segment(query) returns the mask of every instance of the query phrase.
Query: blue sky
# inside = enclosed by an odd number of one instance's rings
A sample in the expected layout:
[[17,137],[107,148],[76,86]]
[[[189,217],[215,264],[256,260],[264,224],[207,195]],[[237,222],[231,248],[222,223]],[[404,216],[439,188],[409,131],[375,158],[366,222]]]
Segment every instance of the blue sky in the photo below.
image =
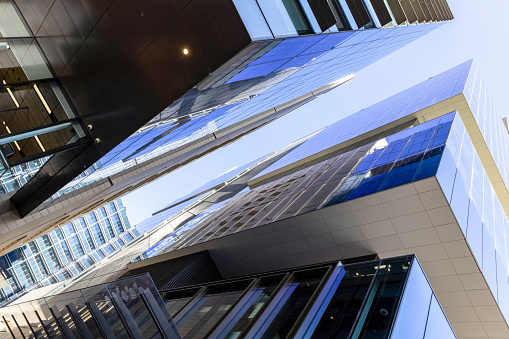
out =
[[123,198],[132,225],[148,217],[154,212],[235,166],[240,166],[270,152],[283,148],[291,142],[330,124],[471,58],[475,58],[500,112],[504,116],[508,116],[509,104],[508,84],[509,72],[508,60],[509,52],[509,39],[506,26],[509,7],[509,0],[447,0],[456,19],[434,31],[356,74],[355,79],[243,138],[187,165],[131,193]]

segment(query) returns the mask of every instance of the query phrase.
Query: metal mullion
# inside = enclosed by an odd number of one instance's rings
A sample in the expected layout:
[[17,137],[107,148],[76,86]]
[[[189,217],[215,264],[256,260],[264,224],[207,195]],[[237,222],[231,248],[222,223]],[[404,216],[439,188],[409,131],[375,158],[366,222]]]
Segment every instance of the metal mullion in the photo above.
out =
[[378,263],[377,269],[372,279],[364,298],[355,320],[348,336],[349,339],[351,339],[357,326],[357,324],[359,320],[364,308],[368,298],[372,290],[375,281],[378,275],[378,274],[382,260],[379,260]]
[[108,239],[108,236],[105,235],[109,235],[110,236],[110,240],[107,240],[106,243],[107,243],[112,239],[110,234],[105,229],[106,226],[103,226],[101,222],[100,223],[100,218],[98,218],[98,216],[95,212],[95,211],[90,212],[93,213],[96,218],[97,222],[98,225],[105,238],[105,240]]
[[120,296],[116,294],[110,294],[112,304],[125,328],[129,336],[134,339],[143,339],[143,336],[137,324],[129,310]]
[[66,237],[60,242],[65,242],[72,258],[74,262],[77,258],[73,252],[72,249],[72,245],[71,247],[67,237]]
[[[219,300],[217,300],[208,312],[204,314],[204,316],[199,320],[197,322],[189,331],[188,334],[194,330],[197,326],[201,324],[204,319],[216,306],[221,304],[223,300],[224,297],[228,295],[231,291],[233,287],[233,283],[227,288],[229,289],[222,293],[212,294],[211,297],[214,296],[220,295],[221,296]],[[232,305],[233,306],[239,298],[238,297]],[[254,279],[248,286],[254,283]],[[220,284],[218,285],[222,285],[224,284]],[[203,303],[199,304],[202,305]],[[195,308],[193,307],[194,308],[190,310],[192,310]],[[213,329],[215,328],[214,326]]]
[[34,337],[35,338],[37,338],[36,334],[33,328],[32,327],[31,323],[29,322],[27,317],[26,316],[24,312],[22,312],[23,317],[28,325],[28,326]]
[[[92,339],[93,337],[90,331],[84,322],[74,304],[72,302],[64,306],[67,308],[67,309],[70,316],[73,321],[76,328],[80,334],[83,338],[84,339]],[[93,315],[91,312],[91,316],[93,317]],[[83,295],[81,291],[80,293]]]
[[39,314],[36,309],[35,311],[34,309],[34,312],[36,315],[39,321],[42,326],[42,327],[48,338],[51,338],[51,336],[50,336],[48,331],[47,331],[46,327]]
[[12,337],[13,338],[15,339],[16,338],[9,324],[8,323],[7,318],[6,320],[5,316],[2,316],[3,320],[5,324],[5,325],[9,331]]
[[64,338],[72,339],[76,339],[65,321],[61,315],[57,308],[53,308],[48,305],[49,309],[49,310],[55,321],[60,331]]
[[334,267],[330,266],[325,273],[320,282],[313,293],[299,316],[290,330],[288,336],[293,337],[297,332],[301,324],[304,320],[310,311],[313,306],[316,299],[320,294],[322,290],[327,283],[327,282],[334,271]]
[[15,324],[23,338],[27,339],[26,338],[26,337],[17,321],[13,314],[11,314],[12,319],[13,319]]
[[122,225],[125,231],[126,233],[128,229],[127,228],[125,224],[123,219],[120,216],[120,209],[117,204],[116,201],[113,201],[113,203],[116,209],[116,214],[117,214]]
[[230,308],[230,309],[210,330],[205,337],[210,338],[216,338],[233,319],[235,316],[249,300],[251,296],[254,292],[260,286],[262,278],[254,278],[252,282],[248,285],[242,293],[235,301]]
[[89,224],[88,221],[85,216],[83,216],[83,220],[85,223],[85,229],[88,230],[89,233],[93,244],[96,249],[99,247],[96,242],[93,234]]
[[302,321],[298,331],[295,335],[295,337],[299,338],[303,337],[308,330],[314,319],[317,315],[323,304],[326,308],[329,305],[324,305],[324,303],[330,293],[332,293],[332,297],[335,293],[337,291],[332,289],[341,272],[346,269],[342,266],[340,261],[337,266],[333,268],[333,270],[328,279],[326,283],[307,314],[306,318]]
[[294,282],[295,278],[295,272],[287,273],[280,283],[277,287],[273,294],[266,303],[265,310],[259,313],[241,334],[239,337],[249,338],[253,338],[261,328],[270,316],[281,300],[284,297],[292,283]]
[[180,336],[180,334],[177,335],[173,330],[172,325],[168,320],[163,312],[149,289],[145,289],[140,295],[141,298],[151,317],[163,338],[168,339],[178,339]]
[[181,310],[177,312],[173,318],[174,324],[178,327],[177,325],[180,320],[193,308],[204,295],[208,292],[209,288],[208,286],[203,286],[188,302]]
[[[405,279],[403,286],[401,290],[401,295],[397,304],[394,314],[395,314],[394,319],[392,322],[388,337],[391,338],[394,327],[394,325],[396,322],[398,313],[399,313],[400,308],[406,289],[409,279],[411,271],[413,268],[417,260],[415,256],[416,255],[412,255],[412,258],[410,266],[406,274]],[[432,289],[432,294],[431,299],[432,297],[434,292]],[[417,264],[419,266],[420,266],[418,262]],[[429,281],[427,281],[428,283],[429,285]],[[431,305],[431,301],[430,299],[430,303]],[[421,267],[418,268],[421,269]]]
[[[85,248],[83,242],[82,244],[81,238],[78,233],[76,228],[73,222],[70,223],[70,224],[74,231],[74,234],[71,234],[70,237],[74,235],[76,238],[79,244],[85,253]],[[70,248],[75,258],[79,258],[81,256],[77,256],[74,252],[74,248],[73,250],[72,245]]]

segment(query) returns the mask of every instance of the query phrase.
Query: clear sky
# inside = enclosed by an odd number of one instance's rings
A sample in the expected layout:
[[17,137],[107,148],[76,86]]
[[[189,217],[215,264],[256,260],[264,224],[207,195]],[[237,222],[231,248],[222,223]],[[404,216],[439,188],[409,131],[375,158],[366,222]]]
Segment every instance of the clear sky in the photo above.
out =
[[154,212],[235,166],[240,166],[266,154],[284,147],[293,141],[302,137],[388,97],[472,58],[477,60],[480,70],[502,116],[508,116],[509,104],[509,48],[509,37],[507,33],[507,16],[509,12],[509,0],[448,0],[455,19],[358,73],[355,79],[235,142],[187,165],[123,197],[132,225],[148,217]]

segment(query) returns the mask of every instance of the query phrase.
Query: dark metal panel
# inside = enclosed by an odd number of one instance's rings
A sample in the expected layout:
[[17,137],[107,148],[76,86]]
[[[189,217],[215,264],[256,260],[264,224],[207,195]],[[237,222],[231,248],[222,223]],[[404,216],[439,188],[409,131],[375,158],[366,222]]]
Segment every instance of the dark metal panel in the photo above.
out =
[[54,0],[50,1],[35,1],[19,0],[15,0],[15,2],[33,33],[37,33],[49,11]]
[[360,28],[371,22],[371,20],[368,13],[362,0],[346,0],[346,2],[351,12],[358,27]]
[[442,8],[439,3],[439,1],[433,0],[431,0],[431,2],[433,6],[438,17],[438,20],[443,20],[445,19],[445,15],[443,12]]
[[417,0],[425,17],[425,20],[428,22],[432,21],[432,17],[430,12],[425,2],[425,0]]
[[154,264],[134,270],[123,276],[124,277],[146,273],[150,274],[158,290],[166,290],[186,286],[201,284],[223,279],[222,278],[215,264],[207,251],[205,251]]
[[39,180],[31,180],[11,198],[11,201],[17,209],[19,214],[23,217],[52,195],[51,191],[45,190],[46,185],[58,186],[62,187],[70,181],[77,170],[82,171],[90,166],[94,162],[91,158],[88,163],[84,163],[81,158],[76,157],[88,146],[84,145],[79,147],[56,154],[39,171],[36,176]]
[[[249,44],[251,40],[232,2],[228,0],[209,1],[205,0],[176,0],[163,2],[152,0],[137,1],[85,0],[70,7],[71,0],[58,0],[56,6],[42,23],[41,33],[37,38],[76,109],[85,125],[93,124],[92,138],[100,138],[102,142],[78,151],[67,152],[49,160],[35,177],[14,196],[13,200],[21,215],[25,215],[41,203],[126,138]],[[64,22],[60,22],[54,18],[64,10],[68,13],[72,7],[72,15],[66,13]],[[90,30],[89,34],[77,50],[80,40]],[[20,11],[29,13],[32,8],[23,7]],[[181,53],[185,47],[189,50],[188,56]],[[85,25],[78,24],[81,15]],[[34,18],[32,26],[38,26]]]
[[424,0],[425,3],[431,16],[432,20],[433,21],[437,21],[439,20],[436,12],[431,2],[431,0]]
[[426,21],[426,18],[418,1],[419,0],[410,0],[410,3],[414,11],[417,16],[417,20],[421,23]]
[[402,8],[409,23],[413,23],[417,21],[418,21],[417,15],[416,14],[411,4],[410,5],[410,0],[400,0],[400,3]]
[[388,10],[383,0],[370,0],[374,10],[379,20],[381,25],[384,26],[392,21],[392,19]]
[[327,0],[307,0],[319,25],[322,32],[336,24],[336,20]]
[[84,6],[81,1],[77,0],[61,0],[61,2],[73,24],[74,24],[82,39],[86,38],[94,27],[95,23],[88,15]]
[[398,0],[387,0],[388,5],[392,12],[397,24],[398,25],[406,21],[407,19],[403,10]]

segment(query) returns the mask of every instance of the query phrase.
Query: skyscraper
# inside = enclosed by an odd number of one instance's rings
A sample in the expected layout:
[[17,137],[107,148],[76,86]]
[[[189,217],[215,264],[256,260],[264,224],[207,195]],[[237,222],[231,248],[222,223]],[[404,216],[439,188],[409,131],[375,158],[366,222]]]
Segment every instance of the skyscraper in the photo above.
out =
[[[470,60],[337,122],[278,151],[239,168],[229,179],[219,178],[180,199],[154,215],[146,224],[156,225],[146,236],[111,263],[86,275],[66,291],[88,290],[98,283],[114,286],[140,275],[149,273],[169,313],[168,320],[183,337],[249,337],[278,336],[315,337],[337,335],[341,337],[364,337],[469,338],[508,337],[509,299],[507,235],[509,224],[506,212],[508,143],[509,133],[488,92],[475,62]],[[20,311],[2,309],[3,314],[20,318]],[[49,296],[48,304],[57,309],[53,298]],[[136,292],[125,300],[140,298]]]
[[[3,221],[2,249],[9,250],[21,244],[20,234],[31,240],[40,230],[59,226],[177,168],[262,126],[350,79],[358,71],[452,19],[448,4],[442,0],[410,1],[324,1],[297,1],[263,0],[210,2],[199,0],[184,3],[173,1],[164,4],[154,1],[133,4],[118,0],[111,0],[101,4],[84,0],[79,2],[51,1],[42,5],[13,0],[4,2],[0,31],[6,41],[1,51],[7,60],[3,88],[5,108],[3,129],[5,181],[23,177],[20,187],[8,186],[9,192],[1,196],[0,214]],[[26,166],[33,175],[16,174],[16,166]]]
[[117,199],[116,201],[108,204],[52,231],[0,257],[0,264],[9,277],[7,281],[8,285],[0,289],[0,305],[6,305],[32,290],[62,282],[67,283],[99,264],[103,260],[116,253],[141,236],[136,227],[132,228],[121,199]]

